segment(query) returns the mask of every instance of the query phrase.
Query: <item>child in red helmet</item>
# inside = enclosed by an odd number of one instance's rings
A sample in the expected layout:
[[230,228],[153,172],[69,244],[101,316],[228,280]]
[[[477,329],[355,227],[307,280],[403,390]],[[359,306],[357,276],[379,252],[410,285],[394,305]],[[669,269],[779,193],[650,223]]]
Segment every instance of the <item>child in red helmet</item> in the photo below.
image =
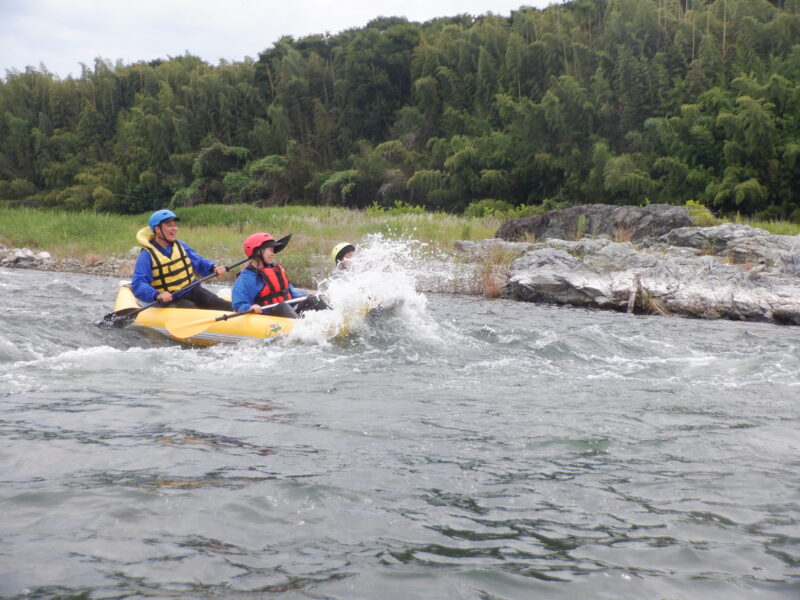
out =
[[232,307],[238,312],[250,311],[261,314],[263,307],[305,296],[309,297],[293,306],[298,315],[305,310],[316,310],[328,308],[322,300],[314,296],[314,292],[298,292],[290,282],[283,266],[274,262],[274,256],[288,245],[291,234],[276,241],[271,235],[262,232],[253,234],[246,239],[243,245],[244,252],[251,260],[247,267],[239,273],[232,290]]

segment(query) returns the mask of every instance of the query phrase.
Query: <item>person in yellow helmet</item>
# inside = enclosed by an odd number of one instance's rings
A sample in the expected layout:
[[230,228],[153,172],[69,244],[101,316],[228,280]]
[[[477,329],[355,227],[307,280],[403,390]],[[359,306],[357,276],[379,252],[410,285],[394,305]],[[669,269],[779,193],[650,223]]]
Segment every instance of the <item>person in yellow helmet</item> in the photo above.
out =
[[355,246],[347,242],[342,242],[333,247],[331,254],[331,256],[334,261],[336,271],[345,270],[349,269],[351,261],[355,254]]

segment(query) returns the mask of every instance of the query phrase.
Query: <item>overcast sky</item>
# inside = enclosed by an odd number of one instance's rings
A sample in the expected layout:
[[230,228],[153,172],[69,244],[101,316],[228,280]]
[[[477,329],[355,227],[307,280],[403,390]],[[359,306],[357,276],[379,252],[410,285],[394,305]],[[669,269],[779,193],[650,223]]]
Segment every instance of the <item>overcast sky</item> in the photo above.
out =
[[187,52],[215,65],[221,60],[239,61],[248,56],[254,58],[285,34],[297,38],[316,33],[337,33],[346,29],[363,26],[377,16],[403,16],[412,21],[425,21],[436,17],[463,14],[481,15],[489,12],[506,16],[522,6],[544,7],[564,0],[215,0],[47,0],[0,0],[0,79],[4,79],[8,69],[24,71],[27,66],[38,68],[43,64],[49,71],[61,77],[81,75],[80,62],[92,67],[97,57],[126,63],[183,55]]

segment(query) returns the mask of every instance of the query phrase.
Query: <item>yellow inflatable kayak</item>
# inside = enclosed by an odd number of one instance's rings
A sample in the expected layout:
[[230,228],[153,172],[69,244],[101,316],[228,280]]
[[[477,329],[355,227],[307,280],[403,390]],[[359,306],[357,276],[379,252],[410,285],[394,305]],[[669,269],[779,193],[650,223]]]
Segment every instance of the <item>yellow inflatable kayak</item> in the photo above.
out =
[[[131,324],[156,331],[172,339],[199,345],[214,345],[220,343],[235,343],[244,340],[256,340],[270,338],[289,333],[294,326],[294,319],[256,314],[249,314],[226,320],[214,320],[229,314],[223,311],[167,307],[153,307],[139,312]],[[128,282],[122,282],[119,288],[114,307],[114,312],[141,308],[142,304],[136,299]],[[190,336],[185,337],[181,332],[191,332]],[[174,333],[182,334],[177,337]]]

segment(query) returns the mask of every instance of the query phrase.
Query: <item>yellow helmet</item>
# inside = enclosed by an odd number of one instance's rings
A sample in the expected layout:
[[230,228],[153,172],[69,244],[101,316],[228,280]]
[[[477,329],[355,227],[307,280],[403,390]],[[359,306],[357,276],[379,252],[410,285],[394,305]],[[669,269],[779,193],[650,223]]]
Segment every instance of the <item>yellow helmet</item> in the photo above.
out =
[[351,251],[355,251],[355,246],[347,242],[341,242],[334,247],[331,253],[331,257],[336,264],[341,260],[344,255]]

